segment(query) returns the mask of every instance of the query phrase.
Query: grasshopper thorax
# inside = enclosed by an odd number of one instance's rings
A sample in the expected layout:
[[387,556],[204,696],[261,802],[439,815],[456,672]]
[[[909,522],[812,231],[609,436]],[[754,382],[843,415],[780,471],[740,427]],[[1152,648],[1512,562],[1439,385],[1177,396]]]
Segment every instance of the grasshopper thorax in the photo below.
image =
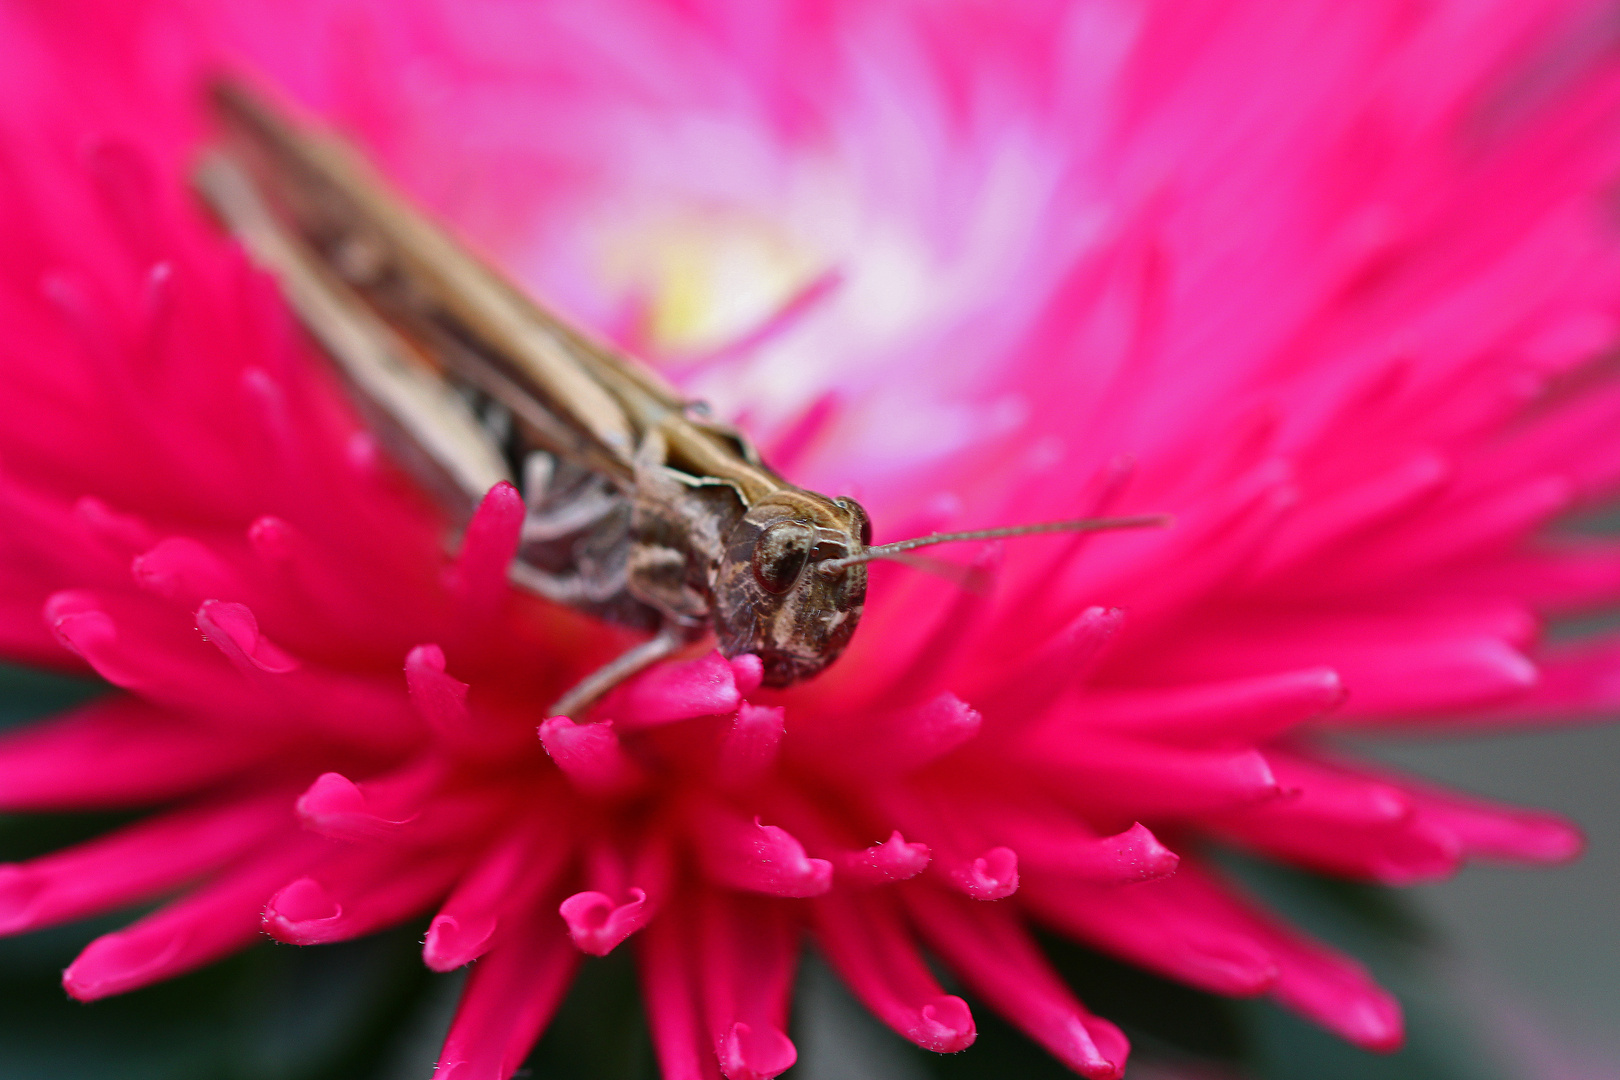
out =
[[763,661],[765,685],[784,686],[814,676],[839,656],[852,636],[863,610],[867,579],[865,565],[859,563],[822,573],[817,566],[862,553],[870,542],[870,523],[864,510],[851,499],[832,499],[797,488],[777,492],[755,503],[728,533],[714,583],[714,626],[721,651],[728,656],[754,652]]

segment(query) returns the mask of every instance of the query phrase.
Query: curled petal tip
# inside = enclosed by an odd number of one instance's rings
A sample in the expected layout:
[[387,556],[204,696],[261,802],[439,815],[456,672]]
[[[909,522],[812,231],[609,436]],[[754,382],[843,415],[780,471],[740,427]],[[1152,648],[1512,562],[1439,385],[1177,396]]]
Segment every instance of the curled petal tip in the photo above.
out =
[[1176,870],[1180,862],[1180,856],[1163,845],[1154,834],[1138,821],[1125,831],[1110,839],[1118,844],[1118,853],[1136,870],[1142,881],[1167,876]]
[[839,869],[855,881],[867,884],[881,884],[906,880],[919,874],[930,864],[932,853],[927,844],[907,841],[896,829],[886,841],[845,855]]
[[1269,991],[1277,982],[1281,970],[1273,956],[1245,942],[1233,941],[1219,944],[1188,943],[1185,950],[1189,969],[1201,976],[1204,984],[1220,993],[1241,997],[1257,996]]
[[987,851],[970,864],[953,872],[952,878],[970,897],[981,900],[1000,900],[1012,895],[1018,890],[1019,878],[1017,855],[1011,848],[997,847]]
[[113,617],[100,608],[97,601],[87,594],[74,590],[53,594],[46,602],[44,612],[46,624],[61,645],[84,660],[110,683],[126,689],[139,690],[147,681],[136,667],[121,656],[118,627]]
[[343,907],[313,878],[303,877],[289,884],[274,895],[266,906],[262,919],[265,931],[278,940],[293,944],[307,944],[319,940],[321,930],[336,922],[343,914]]
[[745,1023],[739,1022],[734,1024],[722,1039],[718,1052],[720,1068],[727,1080],[770,1080],[794,1065],[797,1059],[796,1047],[785,1034],[773,1027],[762,1025],[757,1028]]
[[620,795],[638,787],[645,778],[645,772],[624,751],[611,721],[578,725],[567,716],[553,716],[538,727],[538,736],[545,750],[558,767],[581,791],[605,797]]
[[486,951],[498,924],[494,918],[475,920],[440,914],[433,919],[424,941],[423,956],[425,965],[434,971],[442,973],[456,969],[476,959]]
[[954,1053],[967,1049],[976,1039],[976,1026],[967,1003],[956,996],[945,995],[935,998],[920,1009],[918,1022],[908,1034],[919,1046],[942,1053]]
[[296,802],[296,812],[306,828],[319,834],[337,839],[360,839],[385,835],[410,820],[390,820],[379,815],[369,808],[365,795],[354,782],[336,772],[327,772],[318,777]]
[[470,716],[467,704],[468,684],[458,681],[446,673],[446,658],[442,648],[436,644],[429,643],[413,647],[407,655],[404,667],[408,692],[418,715],[436,730],[446,734],[465,731],[469,726]]
[[255,616],[246,605],[215,600],[205,600],[196,612],[196,627],[235,663],[248,665],[270,674],[285,674],[298,668],[298,661],[275,645],[262,635]]
[[575,894],[562,902],[559,912],[567,924],[571,939],[580,950],[590,955],[605,956],[627,937],[645,924],[647,917],[647,894],[639,888],[629,889],[630,901],[623,904],[615,903],[612,898],[600,892],[588,891]]
[[695,823],[694,836],[706,873],[716,881],[731,887],[773,896],[802,898],[822,895],[831,889],[834,866],[827,860],[808,857],[798,839],[780,827],[763,824],[759,817],[748,823],[723,810],[700,814]]

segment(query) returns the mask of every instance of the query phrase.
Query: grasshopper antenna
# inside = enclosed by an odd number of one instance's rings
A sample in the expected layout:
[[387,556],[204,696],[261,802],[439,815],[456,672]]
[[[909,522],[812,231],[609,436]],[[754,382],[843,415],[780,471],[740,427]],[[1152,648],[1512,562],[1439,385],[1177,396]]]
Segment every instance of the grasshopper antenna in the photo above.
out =
[[833,574],[849,566],[878,559],[895,558],[917,548],[952,542],[985,540],[1048,533],[1078,533],[1122,529],[1167,527],[1174,522],[1170,515],[1157,514],[1125,517],[1065,520],[972,531],[932,534],[928,536],[869,547],[858,554],[817,563],[819,573]]

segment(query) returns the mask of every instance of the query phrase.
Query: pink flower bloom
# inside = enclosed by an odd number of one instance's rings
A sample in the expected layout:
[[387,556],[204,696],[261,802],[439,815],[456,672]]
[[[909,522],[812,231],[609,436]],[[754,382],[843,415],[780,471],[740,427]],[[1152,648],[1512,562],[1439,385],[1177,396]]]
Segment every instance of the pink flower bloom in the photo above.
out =
[[[1273,997],[1366,1048],[1401,1043],[1399,1007],[1363,970],[1247,901],[1201,853],[1209,839],[1327,872],[1391,885],[1436,880],[1475,856],[1540,864],[1573,857],[1579,834],[1547,815],[1490,805],[1342,757],[1318,733],[1353,726],[1559,718],[1610,709],[1620,695],[1620,639],[1543,645],[1543,619],[1612,603],[1620,592],[1620,550],[1610,540],[1541,534],[1552,518],[1612,497],[1620,477],[1620,392],[1603,365],[1617,343],[1620,71],[1603,5],[1572,0],[1032,4],[466,3],[192,5],[37,5],[0,16],[0,313],[0,650],[14,661],[92,669],[120,691],[0,741],[0,808],[160,806],[137,825],[0,872],[0,927],[12,933],[169,896],[154,912],[92,943],[63,974],[68,993],[91,1001],[207,964],[260,938],[322,944],[432,914],[423,959],[437,971],[476,961],[442,1055],[443,1076],[504,1079],[523,1061],[584,955],[634,947],[659,1059],[671,1079],[774,1077],[796,1059],[785,1030],[802,930],[876,1016],[917,1045],[949,1053],[974,1042],[974,1017],[923,962],[927,948],[971,991],[1085,1076],[1119,1076],[1127,1041],[1071,995],[1030,936],[1037,923],[1204,990]],[[374,445],[269,285],[196,207],[183,173],[204,135],[198,79],[227,57],[357,136],[398,181],[544,297],[652,360],[755,432],[773,463],[809,488],[861,498],[886,538],[1113,511],[1174,513],[1175,528],[949,550],[994,586],[975,591],[901,565],[874,566],[868,611],[848,655],[816,682],[766,693],[753,658],[696,657],[649,672],[586,716],[548,718],[545,703],[627,642],[622,633],[509,590],[505,573],[523,508],[511,488],[492,490],[451,557],[444,522]]]

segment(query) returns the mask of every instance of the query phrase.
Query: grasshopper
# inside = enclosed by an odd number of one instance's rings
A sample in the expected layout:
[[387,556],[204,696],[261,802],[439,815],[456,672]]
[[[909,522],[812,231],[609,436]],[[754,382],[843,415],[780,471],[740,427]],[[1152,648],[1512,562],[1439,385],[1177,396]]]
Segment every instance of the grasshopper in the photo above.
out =
[[1165,524],[1161,516],[1082,520],[944,534],[873,546],[871,521],[859,503],[798,488],[769,468],[744,434],[719,423],[654,372],[543,308],[393,190],[353,147],[330,132],[295,121],[241,84],[222,80],[211,91],[225,139],[199,161],[193,185],[254,261],[274,276],[292,309],[336,364],[383,445],[461,521],[494,484],[509,480],[520,486],[526,510],[509,579],[520,589],[651,635],[574,686],[551,709],[555,715],[578,715],[619,682],[711,633],[723,655],[757,654],[768,686],[784,686],[813,677],[839,657],[856,631],[867,593],[866,563],[930,544],[1054,531],[1080,531]]

